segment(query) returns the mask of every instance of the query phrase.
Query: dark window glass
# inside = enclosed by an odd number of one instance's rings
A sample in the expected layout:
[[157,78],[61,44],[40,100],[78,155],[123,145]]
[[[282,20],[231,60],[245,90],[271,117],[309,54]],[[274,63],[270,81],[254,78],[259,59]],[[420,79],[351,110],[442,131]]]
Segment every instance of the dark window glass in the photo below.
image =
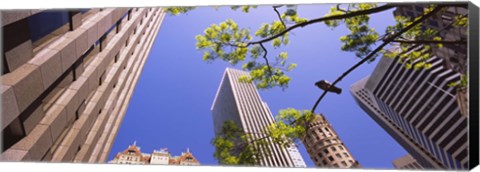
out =
[[55,30],[69,22],[69,15],[68,11],[53,11],[47,10],[49,11],[44,11],[31,16],[28,20],[29,28],[32,42],[34,42],[40,39],[49,34]]

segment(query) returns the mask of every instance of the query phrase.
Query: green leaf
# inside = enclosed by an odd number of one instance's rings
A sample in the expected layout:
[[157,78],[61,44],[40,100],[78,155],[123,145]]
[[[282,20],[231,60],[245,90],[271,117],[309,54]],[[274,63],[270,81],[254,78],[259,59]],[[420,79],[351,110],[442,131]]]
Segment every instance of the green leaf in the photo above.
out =
[[279,38],[275,38],[273,41],[272,45],[275,47],[279,47],[281,44],[281,39]]

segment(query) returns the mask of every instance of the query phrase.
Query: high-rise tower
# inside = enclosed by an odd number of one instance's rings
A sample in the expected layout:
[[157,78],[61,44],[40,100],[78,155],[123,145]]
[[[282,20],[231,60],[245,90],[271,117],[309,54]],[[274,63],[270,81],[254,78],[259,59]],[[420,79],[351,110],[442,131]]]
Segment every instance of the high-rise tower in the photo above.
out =
[[441,65],[444,59],[434,56],[427,60],[432,64],[431,68],[418,70],[406,69],[404,64],[398,62],[399,58],[381,58],[373,73],[368,77],[363,79],[352,85],[350,90],[357,103],[385,130],[416,159],[421,166],[427,169],[468,169],[467,117],[461,114],[455,95],[457,90],[453,87],[448,86],[449,83],[459,81],[460,74]]
[[[255,133],[253,139],[265,137],[264,128],[274,122],[274,119],[266,103],[262,101],[254,83],[245,83],[239,82],[239,77],[243,75],[249,75],[249,73],[239,70],[227,68],[224,74],[213,103],[211,109],[213,116],[214,131],[216,136],[219,134],[225,121],[231,120],[235,122],[237,126],[241,127],[245,133]],[[302,157],[295,153],[293,157],[290,152],[294,153],[297,152],[296,147],[292,146],[287,150],[285,147],[270,142],[267,149],[271,150],[271,155],[262,157],[264,158],[258,164],[262,166],[269,166],[273,167],[277,166],[284,167],[306,167]]]
[[2,53],[2,99],[1,126],[3,138],[0,159],[4,161],[43,161],[66,162],[105,162],[122,120],[126,112],[127,106],[165,14],[161,8],[106,8],[104,9],[65,10],[30,10],[2,11],[3,48]]

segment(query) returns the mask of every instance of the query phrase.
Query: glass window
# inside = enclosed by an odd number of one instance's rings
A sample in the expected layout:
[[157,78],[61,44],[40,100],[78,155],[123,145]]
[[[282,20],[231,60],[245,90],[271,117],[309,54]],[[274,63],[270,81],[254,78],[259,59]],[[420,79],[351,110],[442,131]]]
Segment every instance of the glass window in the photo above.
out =
[[28,22],[30,34],[32,42],[34,42],[38,40],[51,33],[62,26],[69,22],[69,16],[68,11],[64,10],[60,11],[51,10],[47,10],[42,12],[41,12],[31,16],[28,18]]

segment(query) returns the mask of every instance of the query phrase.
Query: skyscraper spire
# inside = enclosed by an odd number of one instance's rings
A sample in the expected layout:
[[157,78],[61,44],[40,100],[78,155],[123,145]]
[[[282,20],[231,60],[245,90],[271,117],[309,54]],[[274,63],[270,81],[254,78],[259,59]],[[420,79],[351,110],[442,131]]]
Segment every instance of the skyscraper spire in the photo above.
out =
[[187,153],[189,153],[189,148],[187,146]]
[[136,146],[136,139],[133,144],[133,146]]

